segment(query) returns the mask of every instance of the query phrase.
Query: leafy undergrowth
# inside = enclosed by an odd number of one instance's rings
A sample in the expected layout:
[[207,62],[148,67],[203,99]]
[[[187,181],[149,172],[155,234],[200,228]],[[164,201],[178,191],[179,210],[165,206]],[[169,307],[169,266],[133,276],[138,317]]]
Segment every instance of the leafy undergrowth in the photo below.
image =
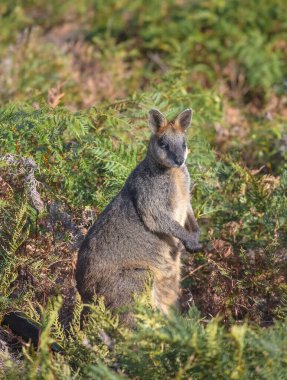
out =
[[[3,104],[0,115],[0,318],[11,309],[21,310],[42,325],[41,343],[38,352],[26,345],[22,354],[18,339],[10,332],[0,328],[0,377],[32,379],[121,379],[287,379],[286,359],[287,257],[287,208],[286,37],[286,2],[277,0],[257,2],[215,1],[194,2],[169,0],[160,4],[156,1],[83,1],[76,5],[72,1],[47,3],[31,1],[1,2],[0,14],[3,25],[0,41],[0,98]],[[147,111],[154,106],[171,118],[187,107],[193,107],[193,122],[188,134],[189,155],[187,163],[193,183],[192,204],[199,222],[204,249],[200,254],[183,256],[182,291],[181,297],[182,315],[165,319],[142,300],[137,307],[135,328],[130,331],[105,309],[101,300],[97,301],[82,331],[79,326],[79,317],[82,306],[75,290],[74,275],[77,250],[84,234],[124,183],[130,172],[144,156],[148,139]],[[55,340],[64,348],[62,353],[52,354],[48,346]]]
[[[60,305],[60,299],[48,303],[44,312],[42,310],[42,330],[39,351],[36,353],[26,348],[23,353],[23,360],[17,367],[7,355],[2,354],[2,367],[0,371],[6,378],[41,379],[70,379],[74,378],[111,380],[131,378],[138,379],[188,379],[192,378],[199,379],[286,379],[287,362],[286,357],[286,321],[278,322],[268,329],[251,328],[247,324],[235,325],[227,332],[216,317],[209,322],[201,318],[197,310],[192,307],[184,318],[172,314],[168,319],[154,310],[148,309],[139,301],[135,315],[135,325],[133,330],[127,329],[119,324],[118,318],[105,309],[102,299],[96,300],[84,327],[80,329],[80,314],[82,306],[79,300],[76,304],[68,332],[64,331],[58,320],[58,312]],[[50,347],[53,343],[56,337],[61,352],[51,354]]]

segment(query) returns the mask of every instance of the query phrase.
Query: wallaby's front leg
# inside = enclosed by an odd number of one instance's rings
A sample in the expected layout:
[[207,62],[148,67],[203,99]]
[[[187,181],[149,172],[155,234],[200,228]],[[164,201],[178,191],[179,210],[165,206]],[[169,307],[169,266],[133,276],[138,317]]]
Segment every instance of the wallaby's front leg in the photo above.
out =
[[191,234],[183,227],[176,221],[171,218],[168,214],[154,207],[152,208],[146,208],[142,207],[138,211],[141,218],[147,228],[151,231],[158,234],[163,234],[174,237],[180,240],[185,247],[187,251],[193,252],[198,251],[199,247],[197,240],[195,240],[195,236]]
[[193,209],[192,208],[190,204],[187,213],[187,215],[184,227],[191,235],[197,244],[197,246],[196,250],[200,250],[202,247],[201,243],[200,245],[199,242],[199,237],[200,233],[199,226],[196,219],[194,215]]
[[187,215],[185,223],[185,229],[195,236],[196,239],[198,240],[200,232],[198,224],[193,212],[191,205],[189,205],[189,208],[187,212]]

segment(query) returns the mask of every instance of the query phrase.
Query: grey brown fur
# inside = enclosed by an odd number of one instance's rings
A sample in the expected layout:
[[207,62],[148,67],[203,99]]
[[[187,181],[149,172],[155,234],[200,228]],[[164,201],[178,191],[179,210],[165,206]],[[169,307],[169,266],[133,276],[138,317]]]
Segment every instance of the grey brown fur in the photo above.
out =
[[167,314],[170,306],[176,306],[179,292],[180,276],[180,260],[181,252],[184,247],[187,251],[194,252],[200,249],[198,241],[199,229],[190,204],[190,178],[185,162],[187,151],[185,140],[185,132],[191,120],[191,110],[186,109],[173,121],[169,123],[159,111],[153,109],[149,113],[149,123],[152,133],[145,159],[140,163],[130,175],[121,191],[105,209],[89,231],[79,251],[76,272],[77,287],[84,302],[90,302],[95,294],[104,296],[106,306],[113,309],[132,304],[133,294],[142,292],[148,272],[153,273],[153,302],[163,312]]

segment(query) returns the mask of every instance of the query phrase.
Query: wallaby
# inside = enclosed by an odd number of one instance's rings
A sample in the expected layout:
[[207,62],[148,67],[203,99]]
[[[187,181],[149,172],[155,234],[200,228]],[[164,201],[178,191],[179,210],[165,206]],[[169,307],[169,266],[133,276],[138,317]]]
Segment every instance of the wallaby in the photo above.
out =
[[173,121],[169,122],[158,110],[152,109],[149,113],[149,125],[152,132],[145,159],[138,165],[130,175],[122,189],[101,214],[95,223],[90,229],[79,250],[76,271],[77,288],[84,302],[91,302],[95,294],[104,296],[106,306],[113,309],[132,304],[133,294],[143,292],[148,272],[153,275],[153,285],[152,298],[155,305],[164,313],[168,313],[170,306],[176,307],[178,300],[180,281],[180,258],[183,248],[192,253],[202,249],[198,242],[199,234],[199,228],[190,203],[190,177],[185,162],[188,153],[185,133],[191,121],[192,109],[187,109],[178,115]]

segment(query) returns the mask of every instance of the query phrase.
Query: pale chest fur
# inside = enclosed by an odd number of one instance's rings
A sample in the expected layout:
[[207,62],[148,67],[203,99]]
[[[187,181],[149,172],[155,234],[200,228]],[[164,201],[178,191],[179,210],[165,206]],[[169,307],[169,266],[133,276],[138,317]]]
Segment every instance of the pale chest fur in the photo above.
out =
[[188,173],[186,168],[175,168],[171,170],[171,187],[169,203],[171,207],[171,210],[173,215],[173,219],[180,223],[183,227],[184,226],[190,201],[190,196],[189,192],[190,188],[190,182]]

